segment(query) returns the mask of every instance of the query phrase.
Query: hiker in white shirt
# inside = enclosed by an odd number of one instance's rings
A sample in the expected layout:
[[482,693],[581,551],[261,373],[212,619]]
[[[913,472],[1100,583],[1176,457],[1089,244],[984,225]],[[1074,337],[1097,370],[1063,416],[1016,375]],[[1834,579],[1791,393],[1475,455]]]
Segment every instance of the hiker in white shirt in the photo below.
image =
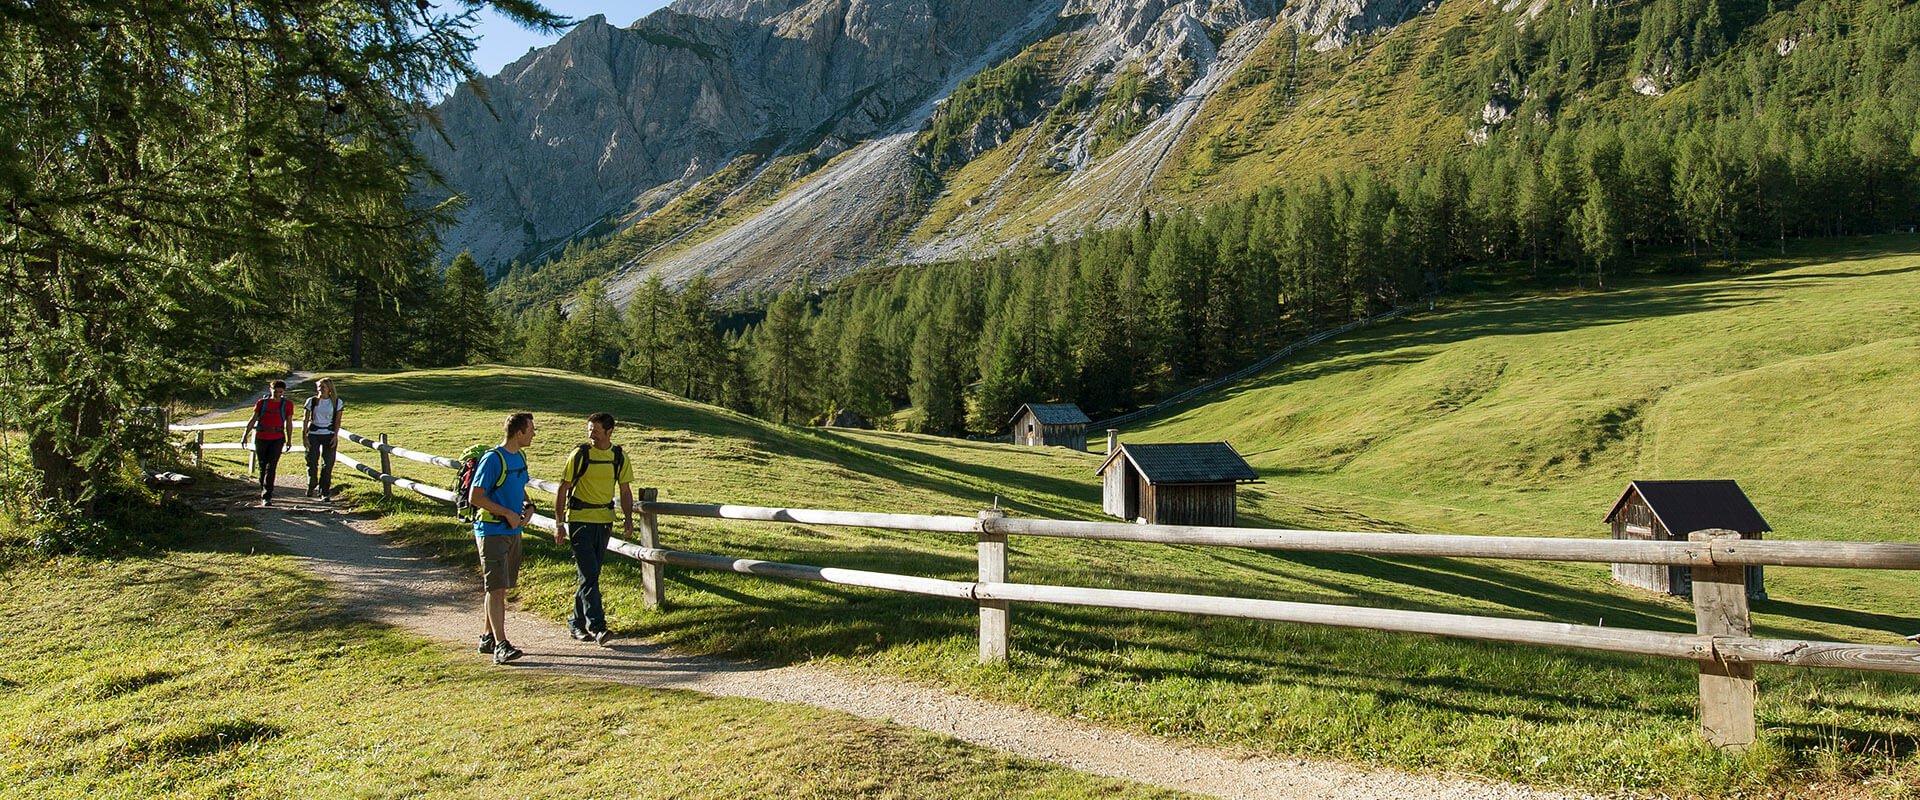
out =
[[321,378],[316,383],[316,394],[305,402],[304,439],[308,479],[306,496],[313,497],[317,494],[331,500],[333,490],[331,479],[336,452],[341,413],[344,403],[337,397],[331,378]]

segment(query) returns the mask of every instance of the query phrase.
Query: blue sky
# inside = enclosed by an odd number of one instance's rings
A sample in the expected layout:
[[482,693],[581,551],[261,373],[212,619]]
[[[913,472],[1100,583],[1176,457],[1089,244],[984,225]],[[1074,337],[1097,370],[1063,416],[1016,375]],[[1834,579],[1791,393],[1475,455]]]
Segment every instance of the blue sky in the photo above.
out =
[[[482,74],[491,76],[526,53],[529,48],[545,46],[557,40],[561,34],[544,34],[528,31],[486,9],[480,14],[475,28],[476,48],[473,54],[474,63]],[[609,22],[618,26],[624,26],[668,4],[668,0],[636,0],[632,2],[616,2],[612,0],[546,0],[545,6],[556,13],[578,20],[599,13],[605,14]]]

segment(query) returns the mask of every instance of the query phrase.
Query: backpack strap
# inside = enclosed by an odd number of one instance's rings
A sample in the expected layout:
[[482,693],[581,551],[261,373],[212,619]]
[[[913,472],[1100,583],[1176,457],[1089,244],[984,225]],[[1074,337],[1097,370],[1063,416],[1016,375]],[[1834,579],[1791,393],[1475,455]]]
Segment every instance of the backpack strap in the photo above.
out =
[[589,453],[592,443],[582,443],[577,445],[570,459],[570,472],[573,477],[572,483],[577,485],[584,476],[584,472],[590,465]]
[[283,397],[280,402],[280,415],[278,423],[275,427],[268,427],[263,424],[258,424],[268,408],[268,404],[273,398],[263,398],[256,402],[255,418],[257,422],[256,431],[264,431],[285,432],[291,413],[291,401]]
[[[595,462],[590,459],[592,444],[588,442],[577,445],[570,461],[570,471],[573,476],[575,486],[584,476],[585,470]],[[578,500],[577,495],[570,495],[567,502],[569,510],[598,509],[613,509],[617,503],[610,499],[606,504],[591,505]],[[612,445],[614,478],[616,483],[624,460],[624,454],[619,445]]]
[[522,468],[509,470],[506,465],[507,458],[508,454],[503,447],[496,447],[492,450],[499,454],[501,462],[501,471],[492,488],[496,489],[504,485],[507,475],[511,472],[518,472],[523,473],[527,471],[523,464]]
[[[508,453],[502,447],[495,447],[490,450],[497,454],[501,463],[501,471],[491,487],[487,491],[488,497],[492,500],[492,492],[504,485],[507,475],[511,472],[527,472],[525,467],[509,470],[506,465]],[[504,518],[485,510],[483,514],[486,520],[492,522],[505,522]],[[476,472],[478,468],[476,464]]]

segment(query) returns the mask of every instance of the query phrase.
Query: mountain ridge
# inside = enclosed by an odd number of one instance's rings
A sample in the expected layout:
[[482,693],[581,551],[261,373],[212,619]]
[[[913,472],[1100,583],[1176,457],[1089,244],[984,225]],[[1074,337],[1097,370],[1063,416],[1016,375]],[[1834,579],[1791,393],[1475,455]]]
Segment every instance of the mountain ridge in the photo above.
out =
[[[1202,78],[1216,83],[1239,63],[1219,64],[1222,44],[1242,59],[1260,33],[1278,24],[1303,25],[1320,41],[1347,41],[1354,20],[1403,16],[1410,0],[1277,3],[1272,0],[1090,2],[1086,0],[991,0],[946,4],[914,0],[682,0],[623,29],[591,17],[555,45],[529,54],[486,82],[497,119],[471,90],[460,90],[438,109],[448,136],[421,138],[422,150],[470,202],[443,239],[447,253],[469,250],[496,275],[512,261],[547,261],[569,243],[621,240],[599,259],[613,296],[621,303],[648,273],[676,286],[704,274],[729,291],[830,279],[883,259],[930,261],[1017,238],[983,234],[972,218],[930,233],[924,217],[941,192],[926,163],[922,134],[947,107],[956,87],[1038,47],[1062,51],[1044,95],[1058,82],[1104,91],[1129,74],[1185,91]],[[1188,120],[1208,92],[1167,104],[1136,104],[1147,137],[1102,171],[1131,181],[1124,204],[1103,187],[1097,210],[1070,203],[1054,214],[1056,227],[1111,223],[1136,212],[1181,130],[1160,121],[1169,112]],[[991,116],[980,119],[969,159],[1002,144],[1022,126]],[[1095,160],[1082,139],[1055,161],[1076,171]],[[1153,152],[1144,182],[1126,168]],[[768,71],[809,75],[805,80],[771,80]],[[1042,96],[1037,111],[1050,110],[1057,100]]]

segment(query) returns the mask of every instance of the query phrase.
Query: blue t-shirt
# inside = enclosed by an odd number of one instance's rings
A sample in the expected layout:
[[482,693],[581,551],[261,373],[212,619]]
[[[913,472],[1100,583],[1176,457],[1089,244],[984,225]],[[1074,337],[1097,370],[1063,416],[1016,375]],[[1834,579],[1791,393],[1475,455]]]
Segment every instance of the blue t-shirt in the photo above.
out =
[[[529,478],[524,454],[506,452],[503,448],[496,447],[490,450],[480,459],[472,485],[481,488],[489,499],[507,509],[517,512],[523,508],[526,498],[526,488]],[[508,528],[505,522],[491,521],[492,514],[483,510],[474,524],[475,536],[518,535],[521,528]],[[503,471],[506,478],[502,482]]]

